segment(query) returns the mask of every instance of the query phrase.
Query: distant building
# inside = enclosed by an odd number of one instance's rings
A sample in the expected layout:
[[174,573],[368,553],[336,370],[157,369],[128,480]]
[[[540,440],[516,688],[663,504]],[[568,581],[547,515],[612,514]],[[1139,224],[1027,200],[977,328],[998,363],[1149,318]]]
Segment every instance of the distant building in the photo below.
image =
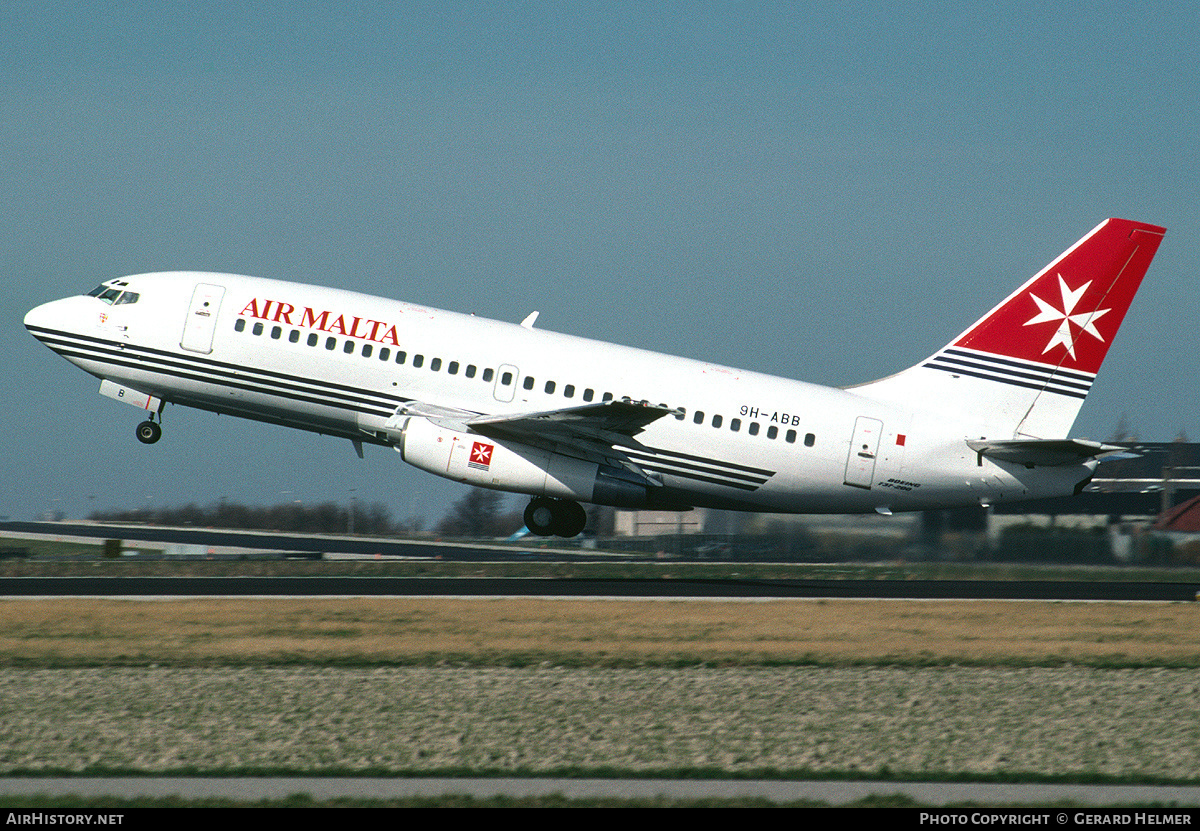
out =
[[614,533],[618,536],[627,536],[642,537],[675,534],[704,534],[707,515],[706,509],[696,509],[689,511],[631,510],[619,510],[614,513]]

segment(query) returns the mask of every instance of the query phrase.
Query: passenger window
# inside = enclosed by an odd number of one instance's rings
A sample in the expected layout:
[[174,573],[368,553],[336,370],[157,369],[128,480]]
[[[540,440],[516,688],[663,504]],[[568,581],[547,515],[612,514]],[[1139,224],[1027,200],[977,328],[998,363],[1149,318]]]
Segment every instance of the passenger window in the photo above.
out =
[[310,347],[315,347],[319,340],[319,336],[314,333],[310,333],[307,339],[307,345]]
[[439,371],[442,362],[440,358],[434,357],[436,358],[431,359],[430,367],[431,371]]
[[569,398],[573,398],[575,391],[575,387],[569,384],[564,387],[564,397]]
[[281,338],[282,333],[282,329],[279,325],[272,328],[271,334],[271,338],[277,340]]
[[730,429],[735,432],[740,430],[741,420],[737,418],[732,418],[730,425]]
[[355,343],[351,340],[347,340],[344,345],[343,350],[345,354],[352,354],[355,350]]
[[457,375],[459,368],[459,363],[456,361],[451,361],[448,366],[448,374],[453,375]]
[[397,350],[395,361],[398,364],[404,364],[406,360],[406,352]]
[[465,370],[464,375],[468,378],[474,378],[478,368],[474,365],[468,365]]
[[770,439],[775,439],[778,434],[778,428],[774,425],[769,425],[767,433],[767,437]]
[[299,330],[292,329],[289,334],[289,342],[294,344],[299,342],[300,336]]
[[513,380],[513,376],[511,372],[505,371],[500,378],[502,386],[507,386],[511,384]]
[[613,400],[614,395],[610,392],[605,392],[602,397],[602,402],[607,402]]
[[373,352],[373,344],[364,344],[361,353],[363,357],[370,357]]
[[335,349],[337,344],[337,340],[333,337],[329,337],[326,341],[325,348],[331,351]]
[[384,347],[380,349],[378,357],[380,361],[387,361],[390,356],[390,348]]
[[555,381],[547,381],[545,385],[545,394],[553,394],[556,387]]
[[696,411],[693,418],[694,423],[698,425],[703,423],[704,419],[704,413],[701,411]]
[[424,359],[424,355],[418,354],[414,356],[412,366],[415,368],[419,368],[423,365]]
[[586,388],[584,392],[582,397],[585,402],[591,402],[594,397],[594,392],[591,388]]
[[533,376],[526,376],[523,383],[524,390],[532,390],[535,382]]
[[815,435],[811,433],[805,434],[804,445],[807,447],[813,447],[815,443]]
[[760,427],[758,422],[752,422],[748,427],[748,431],[750,435],[758,435]]
[[712,417],[712,426],[715,428],[719,428],[721,425],[723,420],[721,415],[717,414]]
[[678,408],[678,412],[675,413],[674,416],[676,420],[683,421],[686,415],[686,408]]
[[797,434],[795,430],[789,429],[785,435],[785,438],[788,443],[795,443]]
[[486,382],[492,382],[494,375],[494,370],[491,368],[485,368],[482,375],[482,380]]
[[244,318],[239,318],[235,321],[235,325],[234,327],[236,332],[243,332],[246,326],[246,322]]
[[262,334],[264,330],[264,325],[260,322],[256,322],[252,328],[252,333],[257,336]]

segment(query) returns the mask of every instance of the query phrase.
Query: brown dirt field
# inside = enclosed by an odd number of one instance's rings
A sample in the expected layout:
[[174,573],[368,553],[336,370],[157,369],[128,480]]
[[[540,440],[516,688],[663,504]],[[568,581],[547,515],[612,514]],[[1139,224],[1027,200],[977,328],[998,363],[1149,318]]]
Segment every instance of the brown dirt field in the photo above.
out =
[[956,664],[991,665],[1200,666],[1199,607],[1184,603],[979,602],[840,600],[721,601],[612,601],[543,599],[354,599],[266,599],[126,600],[94,599],[6,600],[0,603],[0,666],[193,665],[299,663],[326,664],[431,664],[441,662],[493,665],[545,663],[575,666],[664,666],[705,663],[749,666],[783,664]]

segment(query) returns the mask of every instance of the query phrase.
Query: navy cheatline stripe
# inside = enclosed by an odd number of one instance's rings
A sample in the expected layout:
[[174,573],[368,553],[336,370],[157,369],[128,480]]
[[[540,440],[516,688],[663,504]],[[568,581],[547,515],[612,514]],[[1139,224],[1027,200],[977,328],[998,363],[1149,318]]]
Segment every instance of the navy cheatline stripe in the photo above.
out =
[[[381,415],[390,415],[396,407],[408,399],[383,395],[352,387],[309,379],[299,379],[310,385],[286,384],[266,378],[239,377],[231,372],[212,370],[205,364],[220,366],[220,362],[193,359],[189,357],[185,360],[166,360],[150,356],[140,357],[138,348],[113,349],[62,342],[59,346],[54,338],[37,336],[52,350],[65,357],[72,356],[88,360],[205,383],[211,383],[318,405],[354,410],[361,409]],[[254,374],[287,378],[293,376],[258,370],[241,370],[243,376]],[[186,357],[159,352],[177,358]]]
[[[373,393],[356,387],[237,364],[222,362],[191,355],[126,344],[92,337],[41,329],[34,332],[34,327],[29,327],[35,336],[49,347],[55,349],[48,341],[54,341],[65,347],[84,350],[92,349],[96,356],[145,356],[141,360],[179,368],[210,369],[218,377],[234,378],[247,375],[256,375],[266,379],[278,379],[294,383],[285,387],[300,390],[306,389],[299,384],[322,387],[330,391],[372,396],[385,402],[401,402],[405,399],[381,393]],[[44,332],[48,337],[42,337],[38,332]]]
[[740,482],[692,473],[686,471],[669,469],[650,464],[643,464],[640,466],[648,472],[674,476],[748,491],[756,491],[762,483],[750,483]]
[[727,471],[720,468],[718,463],[708,466],[687,463],[626,451],[626,455],[644,466],[654,466],[672,470],[683,475],[691,475],[692,472],[724,477],[730,480],[752,483],[758,485],[765,483],[770,476],[759,476]]
[[99,358],[94,353],[77,353],[66,350],[54,349],[57,353],[65,357],[70,354],[112,366],[120,366],[181,379],[197,381],[316,405],[372,413],[383,416],[391,415],[394,411],[394,407],[383,407],[368,401],[351,399],[345,396],[321,396],[317,391],[307,394],[288,392],[278,386],[259,385],[206,375],[195,372],[182,371],[160,366],[149,366],[144,362]]
[[343,393],[327,393],[323,395],[319,389],[289,388],[285,385],[261,383],[255,384],[253,377],[241,380],[221,375],[205,374],[199,370],[175,368],[165,361],[132,360],[128,357],[105,353],[101,350],[81,350],[74,348],[49,346],[53,351],[65,357],[73,356],[113,366],[118,366],[183,379],[224,386],[309,403],[346,409],[360,409],[388,416],[395,410],[393,405],[382,405],[376,401]]
[[1014,366],[1034,371],[1041,371],[1050,372],[1076,380],[1090,382],[1094,380],[1095,374],[1036,363],[1013,358],[1007,358],[994,355],[990,353],[971,351],[958,348],[947,348],[941,353],[982,360],[996,364]]
[[718,466],[732,470],[736,470],[759,474],[768,478],[774,475],[775,471],[741,464],[737,463],[718,461],[705,457],[653,447],[648,447],[657,456],[667,456],[707,464]]
[[1085,399],[1087,393],[1063,389],[1056,389],[1045,383],[1032,383],[1010,379],[1006,377],[972,371],[958,367],[939,365],[930,361],[922,366],[951,373],[969,376],[1020,387],[1038,390],[1044,390],[1070,397]]
[[1090,388],[1090,382],[1084,383],[1058,379],[1053,371],[1029,372],[1021,372],[1000,368],[995,368],[983,361],[941,356],[934,357],[933,362],[970,367],[975,369],[992,371],[1009,378],[1020,378],[1054,384],[1067,388],[1080,390],[1086,393]]
[[[47,343],[39,332],[62,339],[64,344],[82,348],[81,344],[71,344],[68,338],[94,345],[102,352],[106,349],[113,355],[125,355],[131,353],[148,356],[147,360],[153,360],[155,355],[160,360],[172,365],[185,367],[191,364],[199,367],[210,368],[223,377],[236,377],[251,374],[267,379],[276,379],[297,384],[310,384],[335,392],[339,391],[357,395],[368,395],[386,402],[401,403],[408,400],[382,393],[373,393],[360,388],[271,370],[263,370],[240,364],[235,364],[183,353],[120,343],[115,341],[36,327],[26,327],[42,342]],[[299,389],[304,387],[292,386],[286,388]]]
[[697,482],[706,482],[713,485],[723,485],[727,488],[736,488],[740,490],[758,490],[763,483],[736,482],[737,480],[717,478],[721,475],[711,476],[702,476],[702,474],[689,471],[677,470],[667,465],[649,464],[649,462],[638,462],[638,466],[649,473],[659,473],[665,476],[674,476],[684,479],[691,479]]

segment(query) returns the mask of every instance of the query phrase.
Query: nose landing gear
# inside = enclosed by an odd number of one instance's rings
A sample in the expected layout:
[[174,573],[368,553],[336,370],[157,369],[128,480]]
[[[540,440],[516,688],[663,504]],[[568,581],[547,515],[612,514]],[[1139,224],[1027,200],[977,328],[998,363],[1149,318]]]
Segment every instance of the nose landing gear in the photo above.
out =
[[587,520],[586,512],[579,503],[567,500],[538,497],[531,500],[524,513],[525,524],[531,533],[540,536],[549,536],[554,535],[569,538],[578,535],[585,527]]
[[156,442],[161,438],[162,432],[161,426],[157,423],[151,420],[147,420],[137,425],[136,432],[137,439],[144,444],[152,444]]

